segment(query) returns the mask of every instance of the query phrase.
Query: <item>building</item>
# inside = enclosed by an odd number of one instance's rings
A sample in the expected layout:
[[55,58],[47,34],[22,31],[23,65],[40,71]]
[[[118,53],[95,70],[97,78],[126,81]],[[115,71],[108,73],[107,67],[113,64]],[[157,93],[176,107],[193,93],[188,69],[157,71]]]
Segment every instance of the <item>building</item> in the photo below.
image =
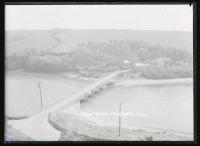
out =
[[128,69],[132,68],[132,65],[130,61],[128,60],[124,60],[122,65],[122,69]]
[[142,67],[149,66],[151,64],[147,64],[138,62],[139,63],[137,63],[133,66],[138,67]]

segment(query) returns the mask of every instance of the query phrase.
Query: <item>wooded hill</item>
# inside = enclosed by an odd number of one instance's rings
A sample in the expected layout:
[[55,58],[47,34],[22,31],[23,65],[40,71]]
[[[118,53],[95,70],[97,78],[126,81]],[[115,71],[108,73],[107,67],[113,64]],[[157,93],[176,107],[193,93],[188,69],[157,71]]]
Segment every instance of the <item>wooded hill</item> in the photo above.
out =
[[104,30],[82,30],[62,29],[58,29],[46,30],[10,30],[6,31],[6,53],[9,54],[15,53],[19,54],[23,53],[27,50],[31,49],[35,49],[39,51],[44,50],[48,50],[52,52],[69,52],[77,48],[77,45],[82,43],[95,42],[99,43],[102,42],[128,40],[134,40],[146,42],[150,45],[160,45],[166,47],[173,47],[190,51],[192,51],[193,47],[193,36],[192,32],[176,31],[161,31],[139,30],[116,30],[112,29]]
[[[6,69],[13,70],[21,69],[26,71],[37,72],[57,73],[64,72],[71,72],[80,74],[86,76],[97,76],[102,73],[109,72],[116,70],[123,69],[123,63],[125,59],[131,62],[131,64],[128,68],[132,68],[136,63],[140,62],[152,65],[135,71],[141,73],[141,77],[158,79],[167,78],[181,78],[192,77],[193,72],[192,41],[191,33],[185,32],[163,32],[139,31],[117,30],[69,30],[55,29],[50,31],[25,31],[21,31],[21,35],[18,35],[17,31],[13,31],[17,37],[13,37],[8,33],[7,47],[6,48],[7,53],[6,58]],[[137,40],[143,36],[143,40]],[[134,37],[137,33],[138,37]],[[24,33],[27,35],[23,37]]]

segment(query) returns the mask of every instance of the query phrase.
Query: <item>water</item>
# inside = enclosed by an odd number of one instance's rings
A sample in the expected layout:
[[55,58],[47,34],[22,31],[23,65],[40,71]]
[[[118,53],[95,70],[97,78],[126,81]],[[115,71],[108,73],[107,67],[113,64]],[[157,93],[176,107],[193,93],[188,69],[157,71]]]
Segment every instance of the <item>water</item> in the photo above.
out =
[[[145,86],[143,85],[141,86],[129,86],[124,87],[118,86],[108,89],[96,96],[88,102],[82,106],[82,111],[91,116],[91,113],[93,113],[93,118],[101,121],[108,125],[118,125],[118,116],[111,115],[112,113],[116,114],[119,110],[119,105],[121,101],[122,105],[122,114],[129,114],[122,116],[122,126],[126,127],[131,126],[150,128],[164,129],[192,133],[193,131],[193,89],[192,85],[163,85],[155,86],[149,85]],[[104,114],[107,113],[107,115]]]
[[58,75],[44,74],[34,73],[18,72],[15,71],[11,72],[6,72],[5,87],[5,99],[6,111],[6,115],[13,116],[19,116],[30,115],[39,112],[41,109],[40,95],[40,91],[38,85],[39,82],[41,82],[41,92],[43,104],[43,108],[50,106],[50,105],[55,103],[58,101],[68,97],[74,93],[77,92],[82,89],[89,85],[92,82],[75,79],[68,78],[64,76]]

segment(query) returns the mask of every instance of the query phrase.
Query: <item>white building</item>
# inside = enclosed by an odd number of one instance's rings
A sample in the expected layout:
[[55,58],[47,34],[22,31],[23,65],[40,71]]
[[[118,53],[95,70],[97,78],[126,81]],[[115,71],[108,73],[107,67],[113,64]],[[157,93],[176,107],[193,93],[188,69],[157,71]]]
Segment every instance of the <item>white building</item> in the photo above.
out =
[[151,64],[146,64],[138,62],[139,63],[137,63],[133,66],[140,67],[149,66]]

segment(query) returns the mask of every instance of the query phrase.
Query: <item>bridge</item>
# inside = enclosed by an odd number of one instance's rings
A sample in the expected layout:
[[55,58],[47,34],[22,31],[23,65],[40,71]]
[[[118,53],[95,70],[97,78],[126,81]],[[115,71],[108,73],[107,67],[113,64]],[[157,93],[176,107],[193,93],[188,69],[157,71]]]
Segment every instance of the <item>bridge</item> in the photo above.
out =
[[25,134],[39,141],[49,141],[51,140],[56,141],[59,139],[60,135],[60,131],[57,130],[51,126],[48,122],[48,117],[49,113],[54,112],[58,112],[71,106],[78,103],[80,105],[85,101],[89,99],[92,95],[93,94],[98,92],[112,79],[118,75],[131,71],[132,70],[124,70],[120,71],[116,71],[110,74],[105,77],[99,79],[94,83],[90,85],[84,89],[54,104],[44,109],[43,109],[38,113],[26,119],[11,121],[8,122],[12,122],[13,128],[19,130]]

